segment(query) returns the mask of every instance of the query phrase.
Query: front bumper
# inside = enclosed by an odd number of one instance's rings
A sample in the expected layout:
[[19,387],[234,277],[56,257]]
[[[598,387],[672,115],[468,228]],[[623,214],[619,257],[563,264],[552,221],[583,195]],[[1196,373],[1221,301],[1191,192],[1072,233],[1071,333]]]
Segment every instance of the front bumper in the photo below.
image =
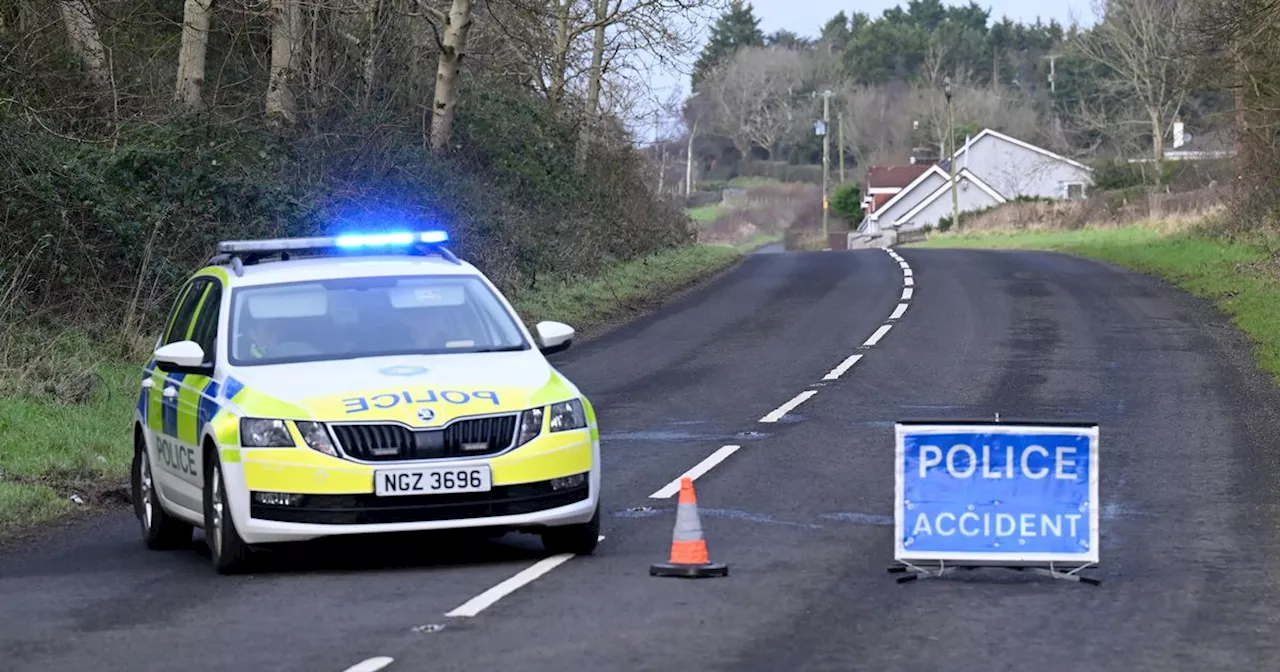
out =
[[333,525],[369,525],[434,522],[482,518],[499,518],[536,514],[589,501],[591,493],[588,479],[584,479],[580,486],[557,490],[552,487],[552,480],[495,487],[489,492],[383,497],[372,494],[338,495],[304,495],[299,502],[286,505],[265,504],[250,500],[250,517],[255,521]]
[[[495,527],[523,529],[586,523],[595,515],[600,490],[599,443],[592,431],[540,439],[515,451],[490,459],[444,460],[421,466],[455,467],[489,464],[493,477],[492,489],[487,492],[379,497],[372,491],[376,469],[410,466],[405,464],[368,465],[330,457],[308,449],[240,449],[231,461],[224,450],[223,468],[232,517],[245,543],[256,544],[306,540],[325,536]],[[302,496],[289,504],[269,504],[256,501],[254,492],[288,493]],[[558,490],[551,482],[577,474],[586,474],[583,484]]]

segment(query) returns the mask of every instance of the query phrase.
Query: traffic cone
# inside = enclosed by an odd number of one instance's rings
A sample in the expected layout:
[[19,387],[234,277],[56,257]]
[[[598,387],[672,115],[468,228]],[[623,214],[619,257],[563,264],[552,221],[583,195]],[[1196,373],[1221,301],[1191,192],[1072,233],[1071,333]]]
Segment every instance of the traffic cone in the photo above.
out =
[[692,480],[688,477],[682,477],[678,502],[676,523],[674,529],[669,563],[654,563],[650,569],[650,576],[693,578],[722,577],[729,575],[727,564],[709,562],[707,546],[703,537]]

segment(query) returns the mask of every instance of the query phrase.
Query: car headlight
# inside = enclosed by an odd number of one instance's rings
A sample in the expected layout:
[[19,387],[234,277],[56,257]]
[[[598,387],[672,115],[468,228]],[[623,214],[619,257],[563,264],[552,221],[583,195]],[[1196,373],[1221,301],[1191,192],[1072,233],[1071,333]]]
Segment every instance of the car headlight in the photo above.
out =
[[303,421],[297,421],[296,424],[306,444],[312,449],[327,455],[338,457],[338,453],[332,437],[324,424],[319,422]]
[[240,423],[240,432],[241,444],[245,447],[256,448],[296,447],[296,444],[289,432],[285,421],[277,419],[241,418]]
[[554,404],[550,406],[550,419],[549,424],[551,432],[574,430],[587,427],[587,420],[583,404],[580,399],[573,399],[568,401]]
[[544,414],[544,406],[532,409],[521,412],[519,431],[515,446],[519,447],[531,441],[538,436],[541,432]]

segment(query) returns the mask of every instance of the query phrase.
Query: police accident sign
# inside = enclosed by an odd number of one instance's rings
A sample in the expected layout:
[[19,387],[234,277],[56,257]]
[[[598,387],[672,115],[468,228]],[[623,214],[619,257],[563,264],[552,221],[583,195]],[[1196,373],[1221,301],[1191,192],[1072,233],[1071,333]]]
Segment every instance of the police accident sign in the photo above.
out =
[[986,565],[1037,565],[1055,562],[1097,564],[1099,555],[1098,426],[948,422],[942,423],[896,422],[895,559],[952,561]]

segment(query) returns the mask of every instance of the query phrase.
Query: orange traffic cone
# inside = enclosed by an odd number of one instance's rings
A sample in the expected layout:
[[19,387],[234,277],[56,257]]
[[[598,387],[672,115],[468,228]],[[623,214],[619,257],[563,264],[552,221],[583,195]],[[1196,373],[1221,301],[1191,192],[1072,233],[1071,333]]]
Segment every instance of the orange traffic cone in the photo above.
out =
[[709,562],[708,551],[702,532],[697,507],[696,497],[691,478],[682,477],[669,563],[654,563],[650,569],[650,576],[693,578],[722,577],[729,575],[727,564]]

